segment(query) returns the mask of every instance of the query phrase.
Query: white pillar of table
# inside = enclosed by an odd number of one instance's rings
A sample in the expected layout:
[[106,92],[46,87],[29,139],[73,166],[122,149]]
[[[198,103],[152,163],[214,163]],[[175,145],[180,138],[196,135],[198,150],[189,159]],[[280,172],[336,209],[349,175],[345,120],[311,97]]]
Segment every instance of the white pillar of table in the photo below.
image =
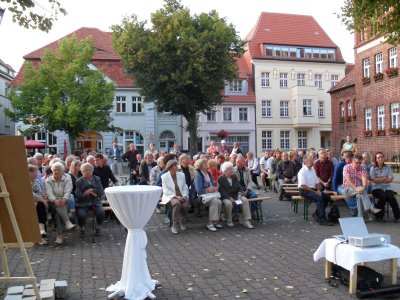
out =
[[108,287],[106,291],[118,291],[123,290],[125,293],[125,298],[136,300],[145,299],[148,293],[154,290],[157,281],[151,279],[146,260],[147,256],[146,252],[147,238],[146,232],[143,229],[152,215],[160,198],[162,190],[160,187],[150,186],[119,186],[108,188],[105,190],[110,206],[121,223],[128,229],[128,233],[125,247],[121,280],[114,285]]

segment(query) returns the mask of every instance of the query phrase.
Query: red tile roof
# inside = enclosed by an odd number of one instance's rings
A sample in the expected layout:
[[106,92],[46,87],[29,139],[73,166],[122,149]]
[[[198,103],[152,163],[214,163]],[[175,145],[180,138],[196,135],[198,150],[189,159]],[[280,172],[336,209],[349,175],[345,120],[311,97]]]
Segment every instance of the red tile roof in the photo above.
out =
[[303,46],[335,48],[337,48],[337,62],[344,62],[341,53],[340,49],[329,37],[312,16],[289,14],[278,13],[262,12],[257,22],[247,36],[248,45],[248,49],[253,58],[266,58],[263,54],[263,44],[267,43],[270,44],[286,45]]
[[345,77],[340,81],[333,87],[327,92],[330,93],[331,93],[344,89],[354,86],[355,86],[355,71],[354,64],[352,65],[348,65],[346,68],[346,72],[348,67],[349,69],[349,70]]
[[247,95],[226,95],[224,98],[224,102],[242,102],[255,103],[255,95],[252,76],[252,69],[250,59],[251,59],[250,55],[247,51],[243,56],[236,60],[236,61],[238,68],[238,79],[243,79],[247,80],[248,84],[248,90]]
[[[110,33],[102,31],[96,28],[91,28],[83,27],[62,38],[73,36],[71,35],[76,35],[78,40],[81,40],[91,36],[93,45],[95,48],[95,52],[92,58],[92,64],[96,66],[102,73],[108,77],[119,87],[134,87],[134,80],[125,73],[125,69],[122,64],[120,55],[116,54],[112,47],[112,37]],[[61,39],[53,42],[24,56],[25,61],[39,62],[46,48],[54,51],[58,49],[58,44]],[[24,65],[22,67],[11,84],[13,86],[17,86],[22,83],[25,71]]]

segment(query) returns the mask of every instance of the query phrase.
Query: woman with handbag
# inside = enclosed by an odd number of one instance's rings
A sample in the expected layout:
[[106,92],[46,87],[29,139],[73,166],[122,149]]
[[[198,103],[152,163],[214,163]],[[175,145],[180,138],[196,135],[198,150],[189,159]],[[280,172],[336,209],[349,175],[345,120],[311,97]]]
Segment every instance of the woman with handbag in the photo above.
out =
[[207,207],[209,207],[209,220],[206,226],[208,230],[215,232],[219,228],[223,226],[218,223],[221,210],[222,203],[220,199],[220,194],[218,191],[218,187],[215,187],[213,177],[207,170],[207,159],[200,159],[195,162],[196,175],[194,181],[195,188],[197,193],[202,199],[203,204]]

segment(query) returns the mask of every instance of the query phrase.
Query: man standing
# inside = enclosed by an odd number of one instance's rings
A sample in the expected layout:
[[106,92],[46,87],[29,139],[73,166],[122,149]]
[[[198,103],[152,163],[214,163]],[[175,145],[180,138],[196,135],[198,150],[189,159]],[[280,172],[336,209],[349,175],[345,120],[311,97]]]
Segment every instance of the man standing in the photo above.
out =
[[317,220],[320,225],[327,226],[333,226],[334,224],[328,221],[326,217],[325,209],[330,199],[326,195],[321,192],[321,185],[319,181],[315,171],[313,167],[314,161],[312,157],[307,157],[304,162],[304,165],[298,174],[298,183],[299,191],[301,196],[316,203],[317,209],[313,216]]
[[109,182],[110,180],[115,184],[113,185],[118,185],[118,181],[115,177],[112,171],[108,165],[104,163],[104,157],[101,153],[97,153],[94,158],[95,167],[94,170],[93,174],[99,177],[100,177],[101,183],[103,189],[109,187]]
[[115,174],[118,172],[118,176],[122,176],[123,175],[122,170],[122,159],[121,155],[122,152],[119,146],[118,147],[118,143],[115,139],[112,143],[112,147],[109,151],[109,155],[108,155],[111,160],[111,164],[110,164],[112,172]]
[[259,167],[260,166],[261,177],[263,188],[264,186],[264,191],[267,192],[268,190],[268,186],[270,186],[268,177],[268,173],[270,168],[270,166],[268,163],[269,158],[271,157],[270,153],[271,152],[267,150],[264,152],[264,156],[260,159]]
[[381,209],[376,208],[370,199],[366,191],[368,179],[367,178],[367,170],[361,167],[362,155],[356,154],[353,159],[352,163],[344,166],[343,171],[343,183],[342,185],[346,196],[352,197],[356,196],[358,213],[358,217],[363,217],[363,212],[369,212],[373,214],[380,213]]
[[350,139],[352,139],[351,135],[347,135],[346,137],[346,141],[343,145],[341,150],[341,154],[342,153],[346,151],[351,151],[355,154],[359,153],[358,152],[357,144]]
[[277,167],[277,174],[279,185],[279,201],[282,201],[284,193],[282,185],[286,183],[293,183],[296,179],[295,175],[296,173],[296,167],[293,162],[289,160],[289,156],[288,152],[283,152],[282,156],[282,160],[279,163]]
[[224,154],[226,153],[230,154],[231,152],[231,151],[230,147],[226,146],[226,144],[225,140],[221,140],[221,145],[217,147],[217,151],[220,153]]
[[236,141],[233,145],[233,149],[232,149],[231,153],[242,154],[243,154],[241,148],[240,150],[239,145]]
[[130,177],[130,185],[133,185],[134,183],[134,176],[133,171],[135,171],[137,167],[138,163],[137,158],[137,152],[133,143],[132,142],[129,146],[129,151],[128,151],[122,155],[122,157],[123,161],[128,162],[129,171]]
[[149,149],[145,151],[144,156],[147,157],[145,156],[149,153],[153,155],[153,159],[157,157],[159,153],[158,152],[155,148],[155,145],[152,143],[149,144]]
[[315,170],[318,178],[321,184],[324,188],[325,189],[330,190],[334,173],[334,167],[333,162],[328,159],[326,155],[326,153],[324,149],[320,149],[318,153],[318,160],[315,162],[314,167]]
[[211,154],[213,154],[218,151],[217,150],[216,142],[214,139],[210,141],[210,147],[207,148],[206,153]]

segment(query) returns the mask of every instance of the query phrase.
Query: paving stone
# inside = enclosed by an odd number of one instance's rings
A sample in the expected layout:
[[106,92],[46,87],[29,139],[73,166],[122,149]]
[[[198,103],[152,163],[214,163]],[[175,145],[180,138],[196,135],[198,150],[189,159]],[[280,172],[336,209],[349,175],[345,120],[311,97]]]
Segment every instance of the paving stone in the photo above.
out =
[[11,295],[22,294],[24,290],[24,287],[22,286],[12,286],[7,289],[7,295]]
[[62,299],[67,298],[68,294],[68,285],[66,280],[61,280],[63,281],[56,281],[55,284],[55,297],[58,299]]
[[41,279],[40,285],[53,285],[53,287],[56,281],[56,279],[43,279],[42,281]]
[[35,293],[34,289],[24,289],[23,294],[24,297],[34,296],[35,294]]
[[22,294],[18,295],[5,295],[7,296],[3,299],[6,300],[22,300],[23,298],[22,299]]

